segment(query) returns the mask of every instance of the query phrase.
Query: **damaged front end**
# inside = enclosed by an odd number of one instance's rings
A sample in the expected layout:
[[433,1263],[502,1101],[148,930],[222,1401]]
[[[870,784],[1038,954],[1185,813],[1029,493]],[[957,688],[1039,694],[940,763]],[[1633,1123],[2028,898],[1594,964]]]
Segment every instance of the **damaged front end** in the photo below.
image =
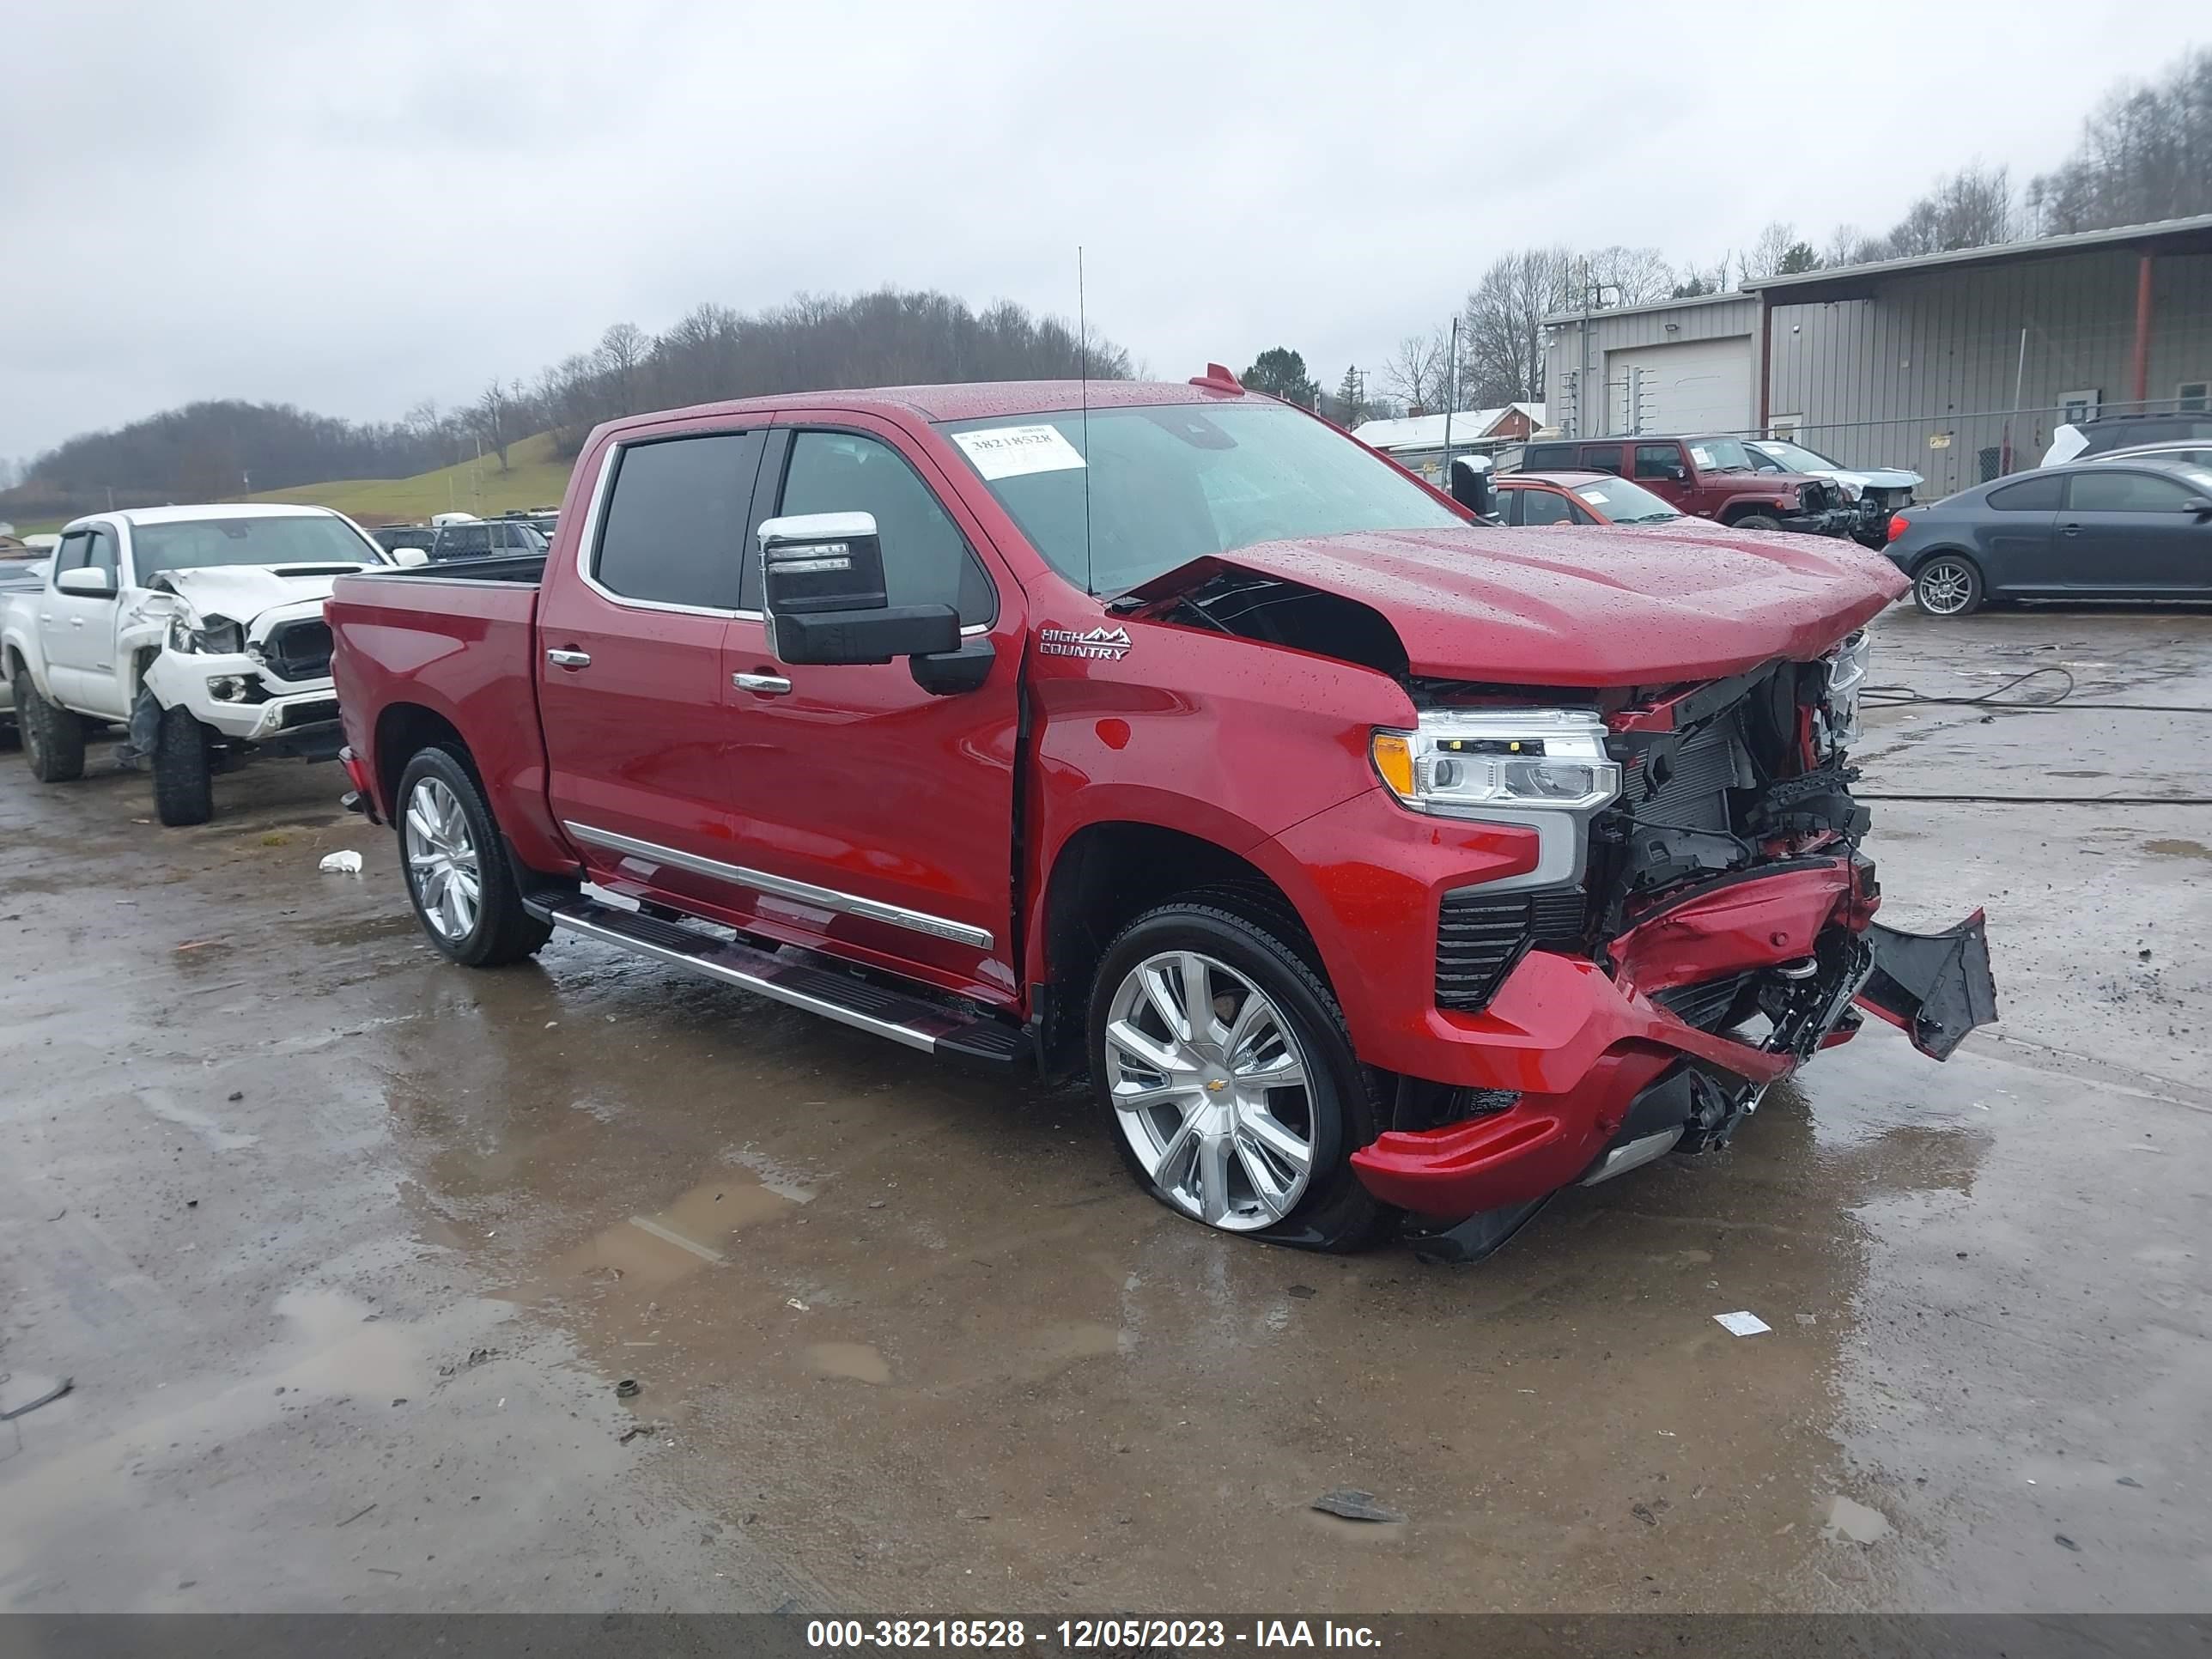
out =
[[1862,1009],[1899,1026],[1922,1053],[1941,1060],[1996,1012],[1982,913],[1934,935],[1911,934],[1873,921],[1881,896],[1873,863],[1858,850],[1870,816],[1853,798],[1846,746],[1856,735],[1856,691],[1865,675],[1866,639],[1857,633],[1825,659],[1774,663],[1727,680],[1655,694],[1617,694],[1601,711],[1620,793],[1588,819],[1574,878],[1510,892],[1490,884],[1445,895],[1438,925],[1438,1006],[1465,1040],[1508,1054],[1537,1039],[1553,1050],[1539,1087],[1402,1091],[1395,1125],[1352,1158],[1369,1189],[1409,1212],[1416,1250],[1436,1260],[1473,1261],[1496,1249],[1563,1186],[1605,1182],[1663,1156],[1723,1145],[1778,1079],[1858,1030]]

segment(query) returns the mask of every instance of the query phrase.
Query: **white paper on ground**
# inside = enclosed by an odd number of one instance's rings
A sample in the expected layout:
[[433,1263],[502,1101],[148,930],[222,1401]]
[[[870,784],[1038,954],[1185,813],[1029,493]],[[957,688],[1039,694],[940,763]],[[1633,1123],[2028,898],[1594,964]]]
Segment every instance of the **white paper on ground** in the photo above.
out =
[[343,850],[325,855],[319,862],[319,869],[321,873],[337,873],[358,875],[362,868],[362,858],[359,851]]
[[1048,471],[1085,468],[1083,455],[1053,426],[1041,423],[966,431],[952,434],[955,441],[968,454],[981,477],[988,481]]
[[1737,1311],[1713,1316],[1717,1322],[1733,1334],[1742,1337],[1769,1332],[1771,1327],[1750,1311]]

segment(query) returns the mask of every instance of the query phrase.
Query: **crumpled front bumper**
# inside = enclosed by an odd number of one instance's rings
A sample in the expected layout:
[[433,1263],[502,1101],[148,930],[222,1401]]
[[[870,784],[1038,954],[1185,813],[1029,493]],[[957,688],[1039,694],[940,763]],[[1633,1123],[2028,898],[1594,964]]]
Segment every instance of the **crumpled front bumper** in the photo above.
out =
[[[1515,1053],[1525,1071],[1531,1039],[1541,1033],[1543,1089],[1522,1092],[1509,1108],[1429,1130],[1387,1132],[1352,1156],[1357,1176],[1375,1196],[1419,1217],[1446,1221],[1528,1206],[1597,1170],[1626,1138],[1655,1138],[1652,1102],[1694,1072],[1694,1097],[1731,1114],[1754,1107],[1759,1091],[1856,1030],[1854,1003],[1905,1029],[1922,1052],[1944,1059],[1972,1028],[1996,1018],[1995,997],[1981,912],[1936,936],[1913,935],[1872,922],[1879,893],[1865,860],[1838,856],[1804,859],[1707,883],[1636,924],[1611,945],[1612,975],[1591,962],[1539,950],[1523,958],[1482,1014],[1454,1016],[1461,1040]],[[1658,993],[1748,971],[1786,968],[1781,1017],[1761,1042],[1751,1044],[1687,1024],[1652,999]]]
[[311,728],[326,728],[335,735],[338,714],[335,687],[329,678],[289,683],[270,673],[261,659],[250,653],[210,654],[164,650],[148,668],[143,684],[162,708],[181,706],[228,740],[250,744],[302,740]]

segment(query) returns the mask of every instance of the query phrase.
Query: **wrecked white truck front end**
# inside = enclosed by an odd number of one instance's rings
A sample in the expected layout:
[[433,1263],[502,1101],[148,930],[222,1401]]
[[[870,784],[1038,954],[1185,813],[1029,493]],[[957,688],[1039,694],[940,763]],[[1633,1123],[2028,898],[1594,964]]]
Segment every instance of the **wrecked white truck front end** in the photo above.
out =
[[168,612],[161,651],[148,665],[131,719],[132,748],[143,756],[154,754],[165,712],[186,710],[216,744],[329,758],[339,745],[337,703],[330,673],[331,635],[322,610],[335,577],[326,567],[296,574],[280,568],[206,568],[172,571],[157,579],[168,595]]

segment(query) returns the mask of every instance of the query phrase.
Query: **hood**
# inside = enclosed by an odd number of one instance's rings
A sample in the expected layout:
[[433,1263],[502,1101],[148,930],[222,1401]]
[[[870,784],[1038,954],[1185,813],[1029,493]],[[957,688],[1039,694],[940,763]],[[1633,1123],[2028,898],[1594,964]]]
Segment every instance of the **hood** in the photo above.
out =
[[156,578],[156,583],[178,595],[200,617],[219,616],[249,623],[264,611],[279,606],[327,599],[339,574],[353,574],[357,568],[317,564],[299,566],[216,566],[168,571]]
[[1881,489],[1913,489],[1923,482],[1922,475],[1900,469],[1851,470],[1838,468],[1820,470],[1818,476],[1850,483],[1863,489],[1870,488]]
[[1641,532],[1554,527],[1537,531],[1470,527],[1463,530],[1376,532],[1265,544],[1191,561],[1132,590],[1132,597],[1156,603],[1170,600],[1223,572],[1239,570],[1297,583],[1365,605],[1393,624],[1416,676],[1529,685],[1645,686],[1727,677],[1781,657],[1806,661],[1825,653],[1910,586],[1888,561],[1843,538],[1783,534]]

